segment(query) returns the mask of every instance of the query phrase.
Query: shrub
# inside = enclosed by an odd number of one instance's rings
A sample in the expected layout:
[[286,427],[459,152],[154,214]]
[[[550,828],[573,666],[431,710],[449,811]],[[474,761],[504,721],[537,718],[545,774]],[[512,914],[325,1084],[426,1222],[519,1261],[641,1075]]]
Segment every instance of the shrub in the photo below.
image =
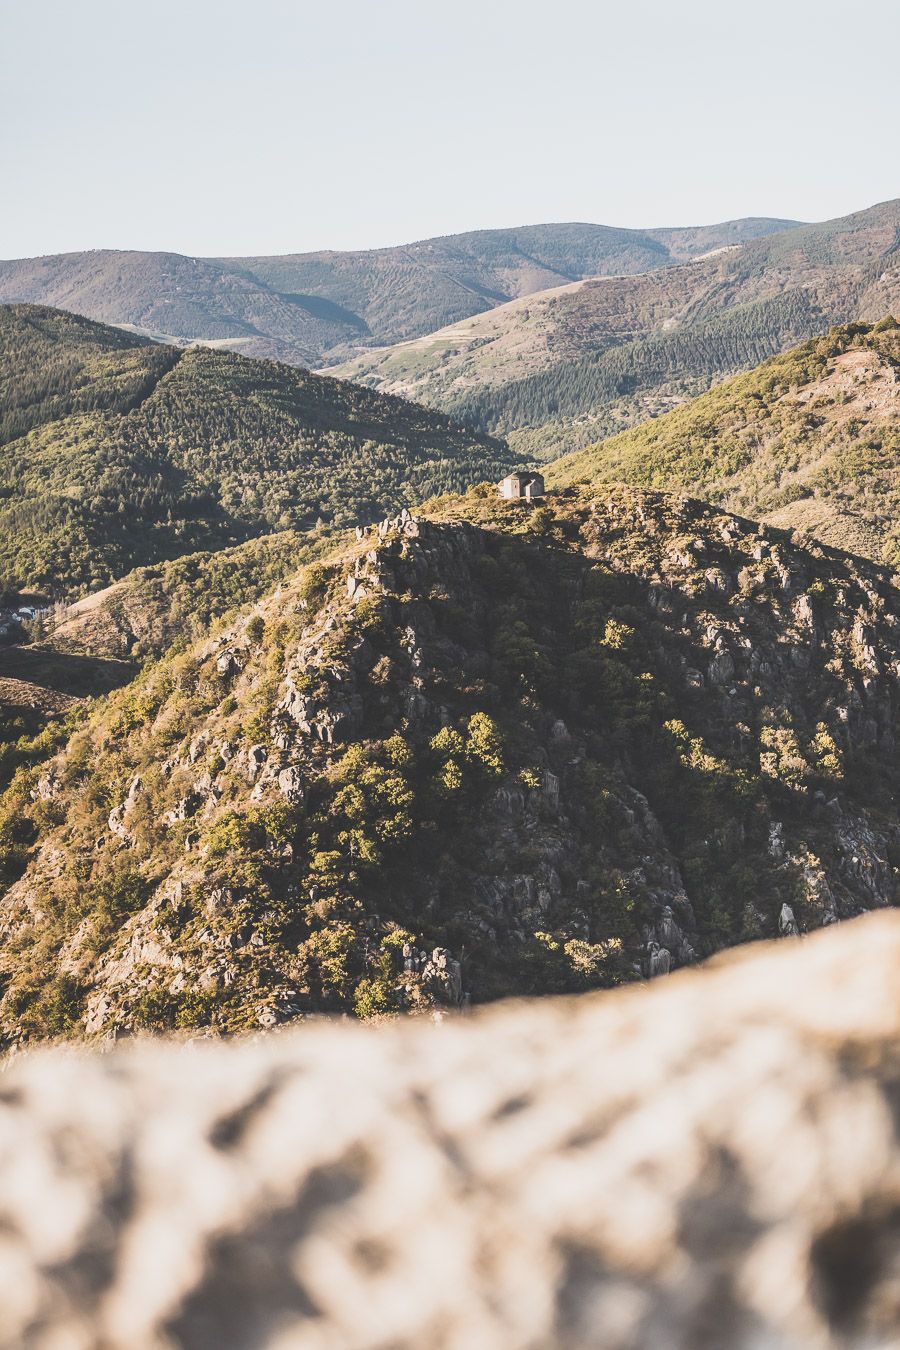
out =
[[391,992],[383,979],[376,979],[364,978],[357,985],[353,995],[354,1011],[358,1018],[365,1019],[392,1011],[392,1001]]
[[805,781],[809,775],[810,767],[803,754],[797,735],[792,729],[785,727],[763,727],[760,734],[760,743],[762,747],[760,755],[760,769],[764,775],[778,780],[790,788],[797,790],[804,786]]
[[308,967],[312,984],[318,986],[319,995],[327,1004],[347,1001],[351,998],[355,983],[355,954],[356,936],[353,928],[349,923],[341,922],[315,932],[300,946],[299,955]]
[[112,927],[120,925],[127,917],[143,908],[149,896],[150,885],[130,860],[121,861],[117,859],[110,864],[108,871],[94,882],[90,888],[93,909],[104,925]]
[[265,620],[261,614],[255,614],[249,619],[246,630],[246,635],[248,640],[252,646],[257,647],[262,643],[265,631]]
[[485,713],[479,711],[469,719],[466,746],[466,754],[488,778],[500,778],[504,772],[502,739],[496,723]]
[[[207,831],[204,841],[209,858],[235,857],[239,855],[254,852],[264,847],[266,839],[266,812],[257,810],[242,812],[231,811],[222,815]],[[278,819],[276,815],[276,828],[278,828]]]
[[36,1029],[49,1036],[69,1034],[76,1028],[80,1020],[85,992],[84,988],[74,974],[60,973],[54,977],[30,1010],[30,1016],[25,1016],[26,1025],[34,1018]]
[[385,634],[387,630],[387,622],[388,616],[384,599],[379,596],[366,596],[355,605],[355,613],[356,621],[361,631],[371,638]]
[[817,771],[824,776],[839,779],[844,776],[844,764],[842,752],[824,722],[818,722],[816,731],[810,742],[810,751],[813,757]]
[[534,510],[529,518],[527,527],[530,532],[539,536],[544,537],[550,533],[555,523],[555,514],[548,506],[541,506]]
[[309,609],[316,609],[323,601],[327,592],[328,584],[328,571],[322,564],[312,563],[305,569],[300,585],[300,595]]

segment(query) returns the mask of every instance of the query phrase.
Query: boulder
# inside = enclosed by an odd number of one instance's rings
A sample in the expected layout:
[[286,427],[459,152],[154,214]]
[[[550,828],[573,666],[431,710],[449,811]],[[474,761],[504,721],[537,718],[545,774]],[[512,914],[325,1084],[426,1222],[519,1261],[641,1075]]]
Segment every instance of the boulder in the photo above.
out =
[[780,912],[778,922],[778,930],[781,935],[786,937],[797,936],[799,931],[793,908],[788,903],[783,903]]
[[[900,1152],[896,1130],[900,1035],[900,915],[883,911],[790,943],[760,944],[636,989],[498,1006],[464,1017],[402,1019],[377,1028],[320,1022],[225,1043],[145,1041],[96,1053],[56,1047],[23,1055],[4,1075],[0,1097],[0,1343],[114,1350],[207,1346],[483,1350],[659,1350],[884,1347],[895,1345],[900,1308]],[[259,1010],[259,1024],[274,1025],[291,1009],[290,991],[281,991]],[[440,948],[427,963],[437,972],[452,969]]]
[[295,765],[288,765],[281,769],[277,776],[277,784],[279,792],[290,804],[301,805],[305,799],[305,788],[303,774],[300,768]]

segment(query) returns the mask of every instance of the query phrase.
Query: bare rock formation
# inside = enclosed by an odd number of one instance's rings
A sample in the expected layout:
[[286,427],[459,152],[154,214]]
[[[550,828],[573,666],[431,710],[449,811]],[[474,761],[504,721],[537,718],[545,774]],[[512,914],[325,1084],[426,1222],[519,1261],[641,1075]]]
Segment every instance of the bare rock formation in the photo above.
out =
[[900,981],[900,916],[882,912],[799,939],[748,949],[663,980],[615,993],[504,1005],[440,1024],[409,1018],[377,1028],[325,1022],[229,1044],[146,1041],[101,1054],[57,1048],[23,1056],[3,1076],[0,1126],[0,1344],[10,1347],[264,1347],[538,1350],[542,1347],[870,1347],[896,1345],[900,1313]]

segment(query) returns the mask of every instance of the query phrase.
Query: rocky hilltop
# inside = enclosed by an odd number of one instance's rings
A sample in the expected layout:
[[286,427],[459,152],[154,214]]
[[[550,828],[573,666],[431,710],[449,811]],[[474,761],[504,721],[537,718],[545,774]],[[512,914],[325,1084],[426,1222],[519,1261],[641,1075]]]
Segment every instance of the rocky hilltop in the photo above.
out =
[[893,1346],[900,1317],[900,1153],[897,1146],[900,919],[883,913],[806,939],[759,948],[636,990],[502,1006],[435,1026],[409,1018],[379,1029],[325,1024],[225,1045],[149,1041],[98,1056],[57,1050],[29,1054],[4,1075],[0,1117],[0,1218],[5,1233],[0,1285],[0,1344],[136,1350],[231,1345],[309,1350],[535,1349],[756,1350],[761,1346],[832,1350]]
[[76,1032],[101,1035],[128,1028],[269,1026],[318,1009],[352,1009],[361,1015],[617,984],[667,971],[749,938],[806,931],[897,900],[900,841],[896,810],[900,598],[887,572],[819,546],[801,549],[781,534],[688,499],[624,487],[556,493],[540,506],[500,502],[488,486],[362,530],[350,547],[305,568],[231,623],[106,699],[53,758],[18,772],[0,805],[6,891],[0,904],[1,1022],[5,1038]]

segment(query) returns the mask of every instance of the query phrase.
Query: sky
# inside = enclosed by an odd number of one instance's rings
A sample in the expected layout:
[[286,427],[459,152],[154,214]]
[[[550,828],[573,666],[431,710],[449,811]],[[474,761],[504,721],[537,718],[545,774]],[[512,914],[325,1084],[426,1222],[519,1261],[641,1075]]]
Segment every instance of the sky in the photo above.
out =
[[462,230],[568,220],[636,227],[708,223],[753,214],[819,221],[900,195],[898,151],[900,0],[624,0],[288,0],[0,0],[0,258],[103,247],[174,251],[195,255],[244,255],[383,246]]

